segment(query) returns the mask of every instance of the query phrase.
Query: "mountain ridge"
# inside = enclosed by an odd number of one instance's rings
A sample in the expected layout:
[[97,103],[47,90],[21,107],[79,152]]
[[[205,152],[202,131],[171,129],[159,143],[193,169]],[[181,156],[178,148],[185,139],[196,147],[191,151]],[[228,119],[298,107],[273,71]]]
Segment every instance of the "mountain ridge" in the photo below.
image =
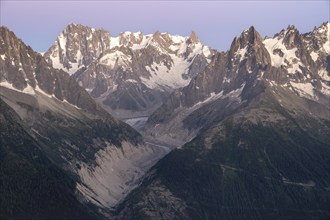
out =
[[[314,100],[325,105],[329,104],[330,86],[328,79],[330,72],[324,72],[328,65],[329,53],[325,50],[317,51],[305,48],[312,48],[309,38],[312,32],[302,35],[290,25],[288,30],[282,30],[281,39],[276,35],[272,38],[262,39],[253,27],[243,32],[238,38],[234,38],[230,50],[217,54],[206,69],[191,80],[189,85],[174,91],[168,100],[150,116],[146,124],[145,132],[152,137],[160,138],[164,138],[164,142],[173,141],[178,146],[184,143],[171,137],[179,137],[188,140],[193,137],[200,127],[193,129],[187,129],[186,125],[188,117],[192,118],[197,115],[198,109],[210,102],[214,102],[221,99],[229,99],[228,94],[232,93],[233,101],[228,103],[234,104],[236,99],[233,96],[243,99],[249,96],[247,90],[248,83],[252,87],[258,87],[257,85],[264,81],[266,86],[285,87],[299,96]],[[288,49],[283,43],[283,39],[288,44],[295,45],[295,49]],[[315,36],[314,39],[322,38],[324,34],[329,33],[329,30],[322,32],[320,36]],[[313,60],[310,54],[318,52],[318,59]],[[323,39],[321,47],[329,42],[329,36],[326,42]],[[330,26],[322,24],[317,30]],[[254,89],[251,94],[255,93],[258,89]],[[296,55],[295,51],[300,51]],[[206,120],[204,125],[207,126]],[[240,94],[236,94],[239,90]],[[196,114],[192,114],[195,110]]]
[[[93,48],[92,44],[98,44],[98,39],[94,39],[91,28],[79,25],[76,29],[72,30],[69,25],[60,35],[55,42],[58,42],[65,36],[67,43],[66,48],[58,49],[62,46],[57,43],[52,46],[44,55],[47,61],[51,64],[53,59],[61,57],[60,51],[63,50],[69,56],[66,60],[59,63],[69,62],[71,66],[75,65],[80,67],[73,70],[62,68],[74,76],[81,86],[85,88],[94,98],[99,103],[109,112],[118,118],[126,118],[130,115],[138,117],[143,116],[148,116],[166,99],[173,89],[184,86],[201,70],[205,67],[215,52],[216,51],[202,44],[196,35],[193,30],[190,37],[184,37],[167,33],[161,33],[157,31],[153,34],[144,35],[142,32],[123,32],[115,37],[108,33],[103,35],[103,38],[107,38],[105,47],[97,51],[89,62],[81,66],[78,61],[69,57],[81,57],[78,59],[83,59],[84,55],[80,56],[82,47]],[[87,33],[86,36],[78,35],[77,32]],[[68,41],[76,36],[76,41]],[[75,48],[71,51],[68,49]]]

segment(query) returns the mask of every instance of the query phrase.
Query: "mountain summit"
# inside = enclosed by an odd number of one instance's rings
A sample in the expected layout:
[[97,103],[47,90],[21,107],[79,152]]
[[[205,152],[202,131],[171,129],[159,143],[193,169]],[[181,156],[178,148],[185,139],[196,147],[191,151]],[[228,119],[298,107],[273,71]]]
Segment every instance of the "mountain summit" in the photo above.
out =
[[111,34],[106,31],[102,29],[96,29],[85,26],[78,24],[71,24],[66,27],[58,37],[51,48],[44,54],[46,61],[51,64],[54,68],[61,69],[67,72],[71,75],[78,70],[87,66],[94,60],[100,56],[104,51],[110,48],[110,44]]
[[191,42],[195,44],[200,43],[200,39],[199,39],[194,31],[192,31],[189,37],[189,38],[191,41]]

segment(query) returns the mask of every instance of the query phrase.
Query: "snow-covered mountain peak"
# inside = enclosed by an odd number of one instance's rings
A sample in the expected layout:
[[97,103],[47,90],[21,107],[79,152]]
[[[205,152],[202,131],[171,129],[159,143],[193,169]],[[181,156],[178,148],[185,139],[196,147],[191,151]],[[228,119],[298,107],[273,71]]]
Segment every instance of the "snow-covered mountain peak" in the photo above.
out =
[[329,37],[330,22],[329,24],[329,22],[326,22],[322,23],[319,27],[315,27],[313,31],[315,33],[322,34],[326,34],[324,35],[328,34]]
[[146,35],[140,32],[123,32],[116,36],[109,37],[109,48],[105,48],[99,56],[83,69],[79,70],[74,76],[81,86],[83,87],[106,108],[113,113],[112,109],[117,109],[116,114],[121,108],[131,115],[133,109],[135,114],[141,114],[136,111],[146,111],[143,115],[148,114],[164,100],[174,89],[185,86],[190,82],[190,80],[205,68],[211,60],[216,51],[202,44],[194,32],[189,36],[184,36],[174,35],[157,31],[153,34]]
[[[32,48],[24,44],[21,40],[17,38],[15,34],[6,28],[0,26],[0,64],[1,68],[0,73],[0,87],[3,94],[10,94],[9,90],[25,97],[41,97],[41,99],[47,99],[48,101],[40,103],[42,106],[50,100],[57,102],[69,104],[77,108],[84,106],[88,109],[89,104],[83,103],[84,98],[89,97],[85,90],[79,87],[77,83],[64,72],[53,69],[43,58],[39,53],[33,51]],[[76,93],[70,93],[71,89]],[[7,93],[3,88],[8,89]]]
[[143,34],[140,32],[124,32],[120,33],[118,37],[119,37],[119,44],[122,45],[132,46],[134,44],[140,44],[143,38]]
[[277,32],[274,36],[275,39],[275,37],[279,38],[283,38],[289,35],[295,34],[297,32],[299,33],[298,29],[293,25],[288,25],[288,27],[283,29],[278,33]]
[[110,42],[111,34],[103,29],[96,29],[78,24],[69,24],[60,34],[55,41],[53,45],[44,55],[47,62],[51,64],[54,68],[61,69],[69,73],[70,75],[74,73],[79,69],[88,65],[94,60],[100,56],[105,50],[110,49]]
[[282,71],[282,77],[286,78],[286,84],[298,94],[303,97],[315,100],[322,99],[329,96],[329,83],[330,77],[327,65],[327,61],[329,54],[329,48],[328,23],[324,23],[320,27],[316,28],[311,32],[304,34],[300,34],[298,30],[293,26],[290,26],[286,29],[275,35],[274,38],[266,38],[263,42],[271,57],[272,66],[277,68],[277,71]]
[[276,38],[269,38],[264,40],[263,42],[271,57],[271,61],[272,65],[273,66],[278,68],[282,66],[288,66],[293,64],[291,63],[296,63],[295,67],[294,67],[288,71],[293,72],[293,73],[299,69],[299,67],[297,61],[298,61],[298,57],[296,55],[297,48],[294,48],[290,49],[287,47],[282,39],[278,37],[274,37]]
[[300,35],[299,30],[297,30],[295,26],[291,25],[289,25],[287,29],[281,31],[280,33],[276,38],[280,40],[282,39],[285,46],[289,49],[293,49],[298,46],[296,45],[300,45],[302,44],[301,40],[301,36]]
[[255,47],[261,44],[262,43],[262,39],[260,35],[255,29],[252,25],[250,28],[244,31],[237,37],[235,37],[233,41],[230,49],[232,53],[236,53],[239,50],[250,50],[254,47]]
[[121,68],[125,70],[131,70],[132,61],[132,57],[127,53],[123,52],[120,50],[112,50],[110,51],[100,58],[100,64],[102,64],[114,69],[117,68]]
[[264,40],[252,25],[250,28],[242,32],[239,36],[234,38],[229,51],[230,62],[234,65],[232,68],[237,68],[243,60],[247,60],[242,64],[245,66],[243,69],[248,72],[252,72],[255,67],[257,67],[256,64],[261,64],[263,65],[268,64],[270,59],[268,53],[264,47],[262,41]]
[[[289,74],[294,74],[298,72],[302,73],[304,68],[307,66],[312,66],[308,69],[312,72],[322,72],[321,78],[324,78],[324,73],[325,67],[323,67],[323,62],[319,63],[316,67],[310,65],[315,62],[316,64],[319,60],[323,60],[325,56],[329,55],[329,23],[325,21],[320,27],[316,28],[311,32],[304,34],[300,34],[296,27],[292,25],[290,25],[272,38],[268,38],[263,41],[266,48],[271,56],[272,66],[279,68],[282,67],[286,68]],[[299,78],[305,78],[311,77],[307,75],[303,77],[301,75]]]
[[319,49],[323,52],[329,55],[330,53],[330,42],[329,44],[330,38],[330,23],[328,22],[324,22],[323,24],[318,27],[315,27],[313,31],[309,33],[305,34],[308,35],[305,37],[309,38],[313,38],[313,44],[317,44],[318,49]]
[[[35,87],[37,83],[35,77],[35,67],[36,69],[35,61],[37,60],[37,56],[30,47],[24,45],[22,41],[15,36],[15,34],[5,27],[0,27],[0,64],[1,68],[0,73],[0,85],[18,91],[29,93],[33,93],[33,87]],[[10,75],[5,71],[8,67],[10,70]]]
[[74,24],[72,23],[67,26],[59,35],[50,49],[43,54],[47,62],[51,64],[54,68],[63,70],[71,75],[78,71],[80,72],[87,68],[91,63],[99,58],[109,51],[111,49],[123,47],[133,50],[140,50],[149,47],[156,49],[160,54],[170,54],[187,59],[191,59],[197,54],[203,54],[206,58],[211,55],[210,49],[202,44],[194,32],[193,31],[189,37],[185,37],[157,31],[153,34],[145,35],[141,32],[122,32],[117,36],[113,36],[108,32],[102,29],[96,29],[79,24]]
[[271,59],[271,65],[277,68],[286,68],[289,74],[294,74],[297,72],[302,72],[302,69],[305,65],[301,59],[306,59],[304,55],[300,53],[304,50],[304,46],[302,36],[294,25],[289,25],[286,29],[282,29],[278,34],[275,34],[273,38],[268,38],[263,40],[264,45],[270,55]]

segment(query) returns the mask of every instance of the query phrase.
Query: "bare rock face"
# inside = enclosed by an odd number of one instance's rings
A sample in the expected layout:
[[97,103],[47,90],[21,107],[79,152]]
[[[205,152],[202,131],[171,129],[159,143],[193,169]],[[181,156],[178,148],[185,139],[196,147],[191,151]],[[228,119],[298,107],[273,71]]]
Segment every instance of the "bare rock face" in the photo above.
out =
[[[1,65],[0,74],[0,81],[6,80],[16,88],[20,89],[24,89],[27,85],[27,80],[32,86],[36,86],[36,81],[34,76],[35,68],[36,68],[35,61],[38,55],[33,52],[32,48],[26,46],[20,41],[16,40],[14,33],[10,31],[5,27],[1,27],[1,38],[0,47],[1,51],[0,58]],[[21,53],[22,50],[26,50],[26,53]]]

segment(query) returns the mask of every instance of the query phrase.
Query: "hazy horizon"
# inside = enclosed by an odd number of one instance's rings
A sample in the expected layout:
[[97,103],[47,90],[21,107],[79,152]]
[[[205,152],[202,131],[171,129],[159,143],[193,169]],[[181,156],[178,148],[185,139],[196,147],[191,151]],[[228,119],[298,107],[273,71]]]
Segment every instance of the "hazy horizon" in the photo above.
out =
[[[243,31],[253,25],[262,36],[272,36],[289,25],[295,25],[301,33],[310,32],[315,26],[319,26],[324,22],[329,21],[329,1],[269,1],[265,2],[259,1],[164,1],[157,2],[151,1],[37,1],[7,1],[0,1],[0,24],[6,26],[25,42],[38,52],[46,51],[66,26],[71,23],[81,24],[95,28],[103,28],[115,36],[122,32],[128,31],[135,32],[141,31],[145,34],[151,34],[157,31],[169,33],[175,35],[189,36],[191,31],[195,31],[197,35],[203,43],[222,52],[228,49],[234,37],[239,35]],[[85,16],[90,14],[94,16]]]

